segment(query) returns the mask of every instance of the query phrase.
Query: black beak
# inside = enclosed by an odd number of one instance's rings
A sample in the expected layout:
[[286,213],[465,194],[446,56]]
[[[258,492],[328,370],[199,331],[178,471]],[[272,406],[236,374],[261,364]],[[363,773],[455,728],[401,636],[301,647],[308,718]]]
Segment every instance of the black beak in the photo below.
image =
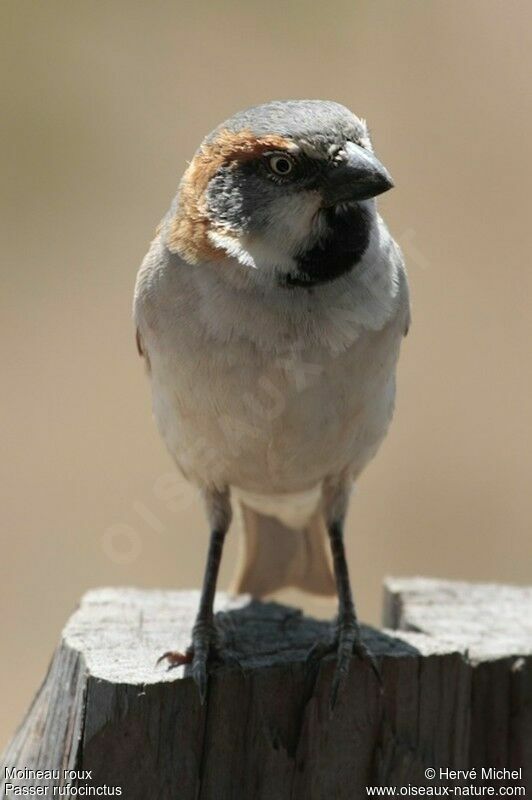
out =
[[342,202],[359,201],[375,197],[393,188],[394,184],[390,174],[382,164],[371,152],[352,142],[347,142],[344,149],[346,156],[344,160],[335,163],[329,167],[325,180],[321,187],[321,192],[326,206],[332,206]]

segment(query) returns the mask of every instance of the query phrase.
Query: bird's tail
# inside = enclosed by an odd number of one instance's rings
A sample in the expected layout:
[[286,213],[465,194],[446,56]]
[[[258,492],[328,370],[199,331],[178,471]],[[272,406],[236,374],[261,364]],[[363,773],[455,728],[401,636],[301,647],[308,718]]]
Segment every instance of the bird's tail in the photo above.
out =
[[262,514],[239,501],[238,506],[242,531],[239,563],[232,589],[237,592],[248,593],[255,597],[261,597],[286,587],[294,587],[317,595],[334,595],[335,589],[327,532],[322,513],[318,510],[303,530],[295,530],[274,517]]

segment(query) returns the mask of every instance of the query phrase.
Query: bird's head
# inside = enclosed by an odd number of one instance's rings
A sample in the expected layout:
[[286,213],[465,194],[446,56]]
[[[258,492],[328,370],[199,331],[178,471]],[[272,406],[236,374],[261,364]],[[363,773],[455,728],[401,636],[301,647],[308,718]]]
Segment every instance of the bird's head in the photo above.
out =
[[315,100],[269,102],[236,114],[218,127],[204,140],[184,175],[179,190],[178,201],[167,228],[167,246],[191,263],[224,260],[229,256],[247,268],[254,268],[288,286],[307,286],[327,282],[352,269],[367,248],[375,212],[373,198],[393,187],[390,175],[373,153],[365,122],[340,104]]

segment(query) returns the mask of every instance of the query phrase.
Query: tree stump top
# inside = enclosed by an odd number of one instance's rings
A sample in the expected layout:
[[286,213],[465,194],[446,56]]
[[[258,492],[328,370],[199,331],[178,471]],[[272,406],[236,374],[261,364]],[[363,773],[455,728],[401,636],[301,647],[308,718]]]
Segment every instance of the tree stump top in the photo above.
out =
[[424,632],[437,639],[444,647],[453,648],[467,655],[471,661],[480,662],[506,657],[511,654],[518,656],[532,655],[532,587],[482,583],[477,584],[417,577],[413,578],[388,578],[385,583],[384,625],[392,629]]
[[[241,664],[215,667],[210,674],[207,701],[202,707],[196,687],[184,668],[168,671],[155,661],[166,650],[187,649],[200,593],[106,589],[89,591],[68,623],[41,690],[3,758],[2,779],[5,766],[39,769],[89,769],[92,787],[119,786],[127,800],[284,800],[357,800],[366,796],[366,786],[436,785],[426,777],[426,768],[464,769],[481,766],[524,770],[521,785],[532,789],[532,589],[423,579],[389,578],[385,593],[385,630],[362,627],[363,640],[378,658],[383,680],[383,693],[369,665],[354,657],[345,690],[332,716],[328,705],[335,657],[326,658],[314,671],[305,664],[310,646],[331,634],[331,623],[310,618],[287,606],[218,594],[216,603],[217,619],[227,649]],[[51,777],[47,786],[64,786],[64,779]],[[5,797],[5,782],[0,784],[0,797]]]
[[[199,602],[199,591],[148,591],[129,588],[103,588],[86,592],[63,632],[63,642],[68,648],[81,654],[88,672],[92,678],[123,684],[143,685],[180,680],[185,677],[186,667],[169,670],[163,665],[156,665],[158,656],[169,650],[186,650]],[[331,623],[305,616],[299,610],[272,602],[253,601],[250,597],[217,593],[215,605],[218,626],[222,632],[226,645],[245,669],[260,669],[302,662],[317,639],[330,635]],[[416,653],[419,646],[425,647],[427,652],[439,652],[439,646],[428,637],[409,632],[389,634],[364,626],[363,633],[365,640],[377,655],[403,655]]]

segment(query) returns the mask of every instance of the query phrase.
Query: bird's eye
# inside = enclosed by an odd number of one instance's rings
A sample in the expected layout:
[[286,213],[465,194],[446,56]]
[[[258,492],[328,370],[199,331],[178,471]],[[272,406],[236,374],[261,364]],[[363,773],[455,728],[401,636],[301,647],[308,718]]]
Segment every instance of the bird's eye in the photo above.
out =
[[268,165],[271,171],[276,175],[283,177],[288,175],[294,170],[294,163],[291,157],[284,155],[273,155],[268,158]]

